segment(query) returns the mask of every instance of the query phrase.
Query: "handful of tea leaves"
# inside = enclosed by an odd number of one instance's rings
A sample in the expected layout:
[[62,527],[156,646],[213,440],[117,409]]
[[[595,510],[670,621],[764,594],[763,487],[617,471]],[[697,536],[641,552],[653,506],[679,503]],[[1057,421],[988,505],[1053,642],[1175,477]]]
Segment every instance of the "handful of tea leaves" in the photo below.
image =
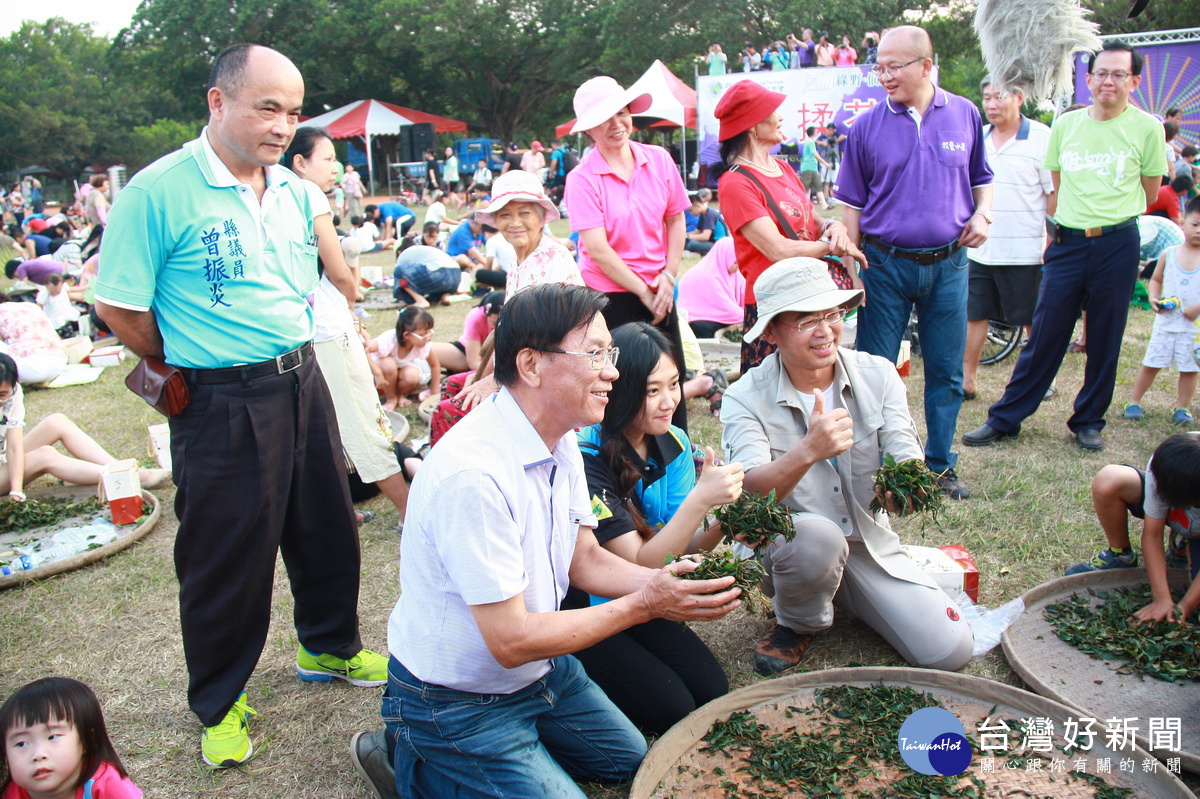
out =
[[[1200,681],[1200,630],[1191,623],[1173,624],[1164,622],[1136,624],[1129,617],[1153,601],[1151,586],[1144,584],[1074,595],[1043,609],[1043,615],[1060,639],[1092,657],[1105,660],[1122,659],[1128,661],[1116,672],[1146,675],[1169,682]],[[1105,600],[1097,607],[1092,609],[1092,596]]]
[[[877,493],[869,505],[870,511],[884,510],[893,515],[904,516],[918,512],[928,511],[935,515],[942,506],[943,497],[937,474],[929,469],[922,459],[911,459],[898,463],[892,454],[885,452],[882,466],[876,471],[873,486]],[[893,509],[887,507],[886,496],[889,491],[893,496]]]
[[789,542],[795,538],[795,529],[791,519],[791,510],[776,501],[776,492],[772,489],[765,497],[757,493],[743,492],[737,500],[714,511],[715,516],[722,526],[723,540],[727,543],[733,543],[736,536],[741,535],[750,540],[761,538],[768,542],[781,535]]
[[93,517],[107,507],[94,497],[90,497],[78,502],[54,498],[44,500],[30,499],[23,502],[9,501],[0,503],[0,531],[15,532],[46,526],[73,517]]
[[[733,552],[726,550],[719,553],[711,551],[702,551],[699,566],[695,570],[677,575],[680,579],[697,580],[717,579],[728,576],[734,577],[734,586],[742,590],[741,598],[748,612],[755,613],[761,607],[766,605],[767,600],[758,587],[766,576],[766,570],[757,559],[739,559]],[[667,565],[681,559],[673,555],[668,555],[666,559]]]

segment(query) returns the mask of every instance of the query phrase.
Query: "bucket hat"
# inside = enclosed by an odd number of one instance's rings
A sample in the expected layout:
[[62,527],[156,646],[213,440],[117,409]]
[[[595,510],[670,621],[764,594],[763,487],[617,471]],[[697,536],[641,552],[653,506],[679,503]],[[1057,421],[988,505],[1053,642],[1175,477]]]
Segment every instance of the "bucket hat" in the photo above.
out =
[[511,170],[497,177],[491,186],[492,198],[490,205],[476,213],[476,218],[484,224],[495,227],[494,214],[511,202],[525,202],[534,203],[542,207],[545,212],[545,222],[549,223],[560,218],[559,211],[547,195],[541,182],[535,174],[520,170]]
[[864,298],[863,290],[840,290],[830,276],[826,264],[817,258],[795,257],[777,262],[762,273],[755,282],[754,289],[759,317],[755,325],[744,336],[744,340],[752,342],[759,338],[773,318],[779,314],[791,311],[806,313],[822,311],[844,306],[848,309],[859,306]]

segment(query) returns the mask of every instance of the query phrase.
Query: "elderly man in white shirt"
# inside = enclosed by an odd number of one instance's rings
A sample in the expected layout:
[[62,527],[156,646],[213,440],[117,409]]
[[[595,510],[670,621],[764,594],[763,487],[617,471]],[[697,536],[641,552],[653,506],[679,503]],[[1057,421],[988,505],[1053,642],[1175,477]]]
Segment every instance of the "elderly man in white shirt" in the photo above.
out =
[[[599,547],[574,429],[602,420],[618,357],[601,313],[605,295],[585,287],[550,284],[527,289],[506,303],[496,328],[495,377],[502,388],[454,427],[431,452],[413,484],[401,552],[402,594],[389,619],[390,680],[381,706],[387,732],[359,733],[351,747],[354,764],[381,796],[426,797],[459,796],[584,797],[574,780],[629,780],[645,755],[645,739],[587,676],[571,653],[652,618],[699,620],[719,618],[740,604],[731,580],[679,580],[675,574],[695,567],[684,561],[656,570],[640,567]],[[614,601],[566,612],[557,610],[569,584]]]

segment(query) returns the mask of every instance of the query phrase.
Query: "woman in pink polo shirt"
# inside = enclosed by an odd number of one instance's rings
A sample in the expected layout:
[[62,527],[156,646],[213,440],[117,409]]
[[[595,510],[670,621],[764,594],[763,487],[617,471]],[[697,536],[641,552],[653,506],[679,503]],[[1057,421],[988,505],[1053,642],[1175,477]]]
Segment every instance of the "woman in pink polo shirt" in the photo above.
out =
[[[580,233],[580,268],[585,284],[607,294],[610,302],[603,314],[610,329],[631,321],[646,321],[658,327],[668,338],[681,371],[683,367],[682,346],[673,295],[685,238],[684,210],[690,205],[679,171],[664,148],[631,141],[634,115],[650,108],[651,95],[626,92],[612,77],[603,76],[586,81],[574,94],[574,108],[577,118],[571,133],[584,132],[595,146],[567,176],[564,199],[572,228]],[[686,408],[682,402],[676,410],[672,423],[686,430]]]

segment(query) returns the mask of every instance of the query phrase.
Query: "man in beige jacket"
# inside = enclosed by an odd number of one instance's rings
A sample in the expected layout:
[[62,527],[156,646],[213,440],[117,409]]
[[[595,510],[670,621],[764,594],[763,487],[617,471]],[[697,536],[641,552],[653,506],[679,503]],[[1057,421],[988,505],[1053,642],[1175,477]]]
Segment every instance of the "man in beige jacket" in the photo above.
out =
[[766,269],[756,285],[760,319],[745,336],[750,342],[762,335],[779,349],[729,388],[724,396],[721,418],[726,459],[745,465],[744,490],[766,495],[772,489],[793,512],[796,539],[763,543],[762,561],[769,574],[767,589],[773,595],[777,623],[755,650],[755,669],[761,674],[772,675],[798,664],[814,635],[832,625],[834,602],[872,626],[913,666],[957,670],[972,656],[973,634],[951,600],[902,551],[885,513],[867,510],[874,495],[873,477],[887,452],[900,461],[924,456],[908,407],[905,389],[893,364],[881,357],[839,348],[846,313],[863,302],[862,290],[838,290],[821,260],[791,257]]

